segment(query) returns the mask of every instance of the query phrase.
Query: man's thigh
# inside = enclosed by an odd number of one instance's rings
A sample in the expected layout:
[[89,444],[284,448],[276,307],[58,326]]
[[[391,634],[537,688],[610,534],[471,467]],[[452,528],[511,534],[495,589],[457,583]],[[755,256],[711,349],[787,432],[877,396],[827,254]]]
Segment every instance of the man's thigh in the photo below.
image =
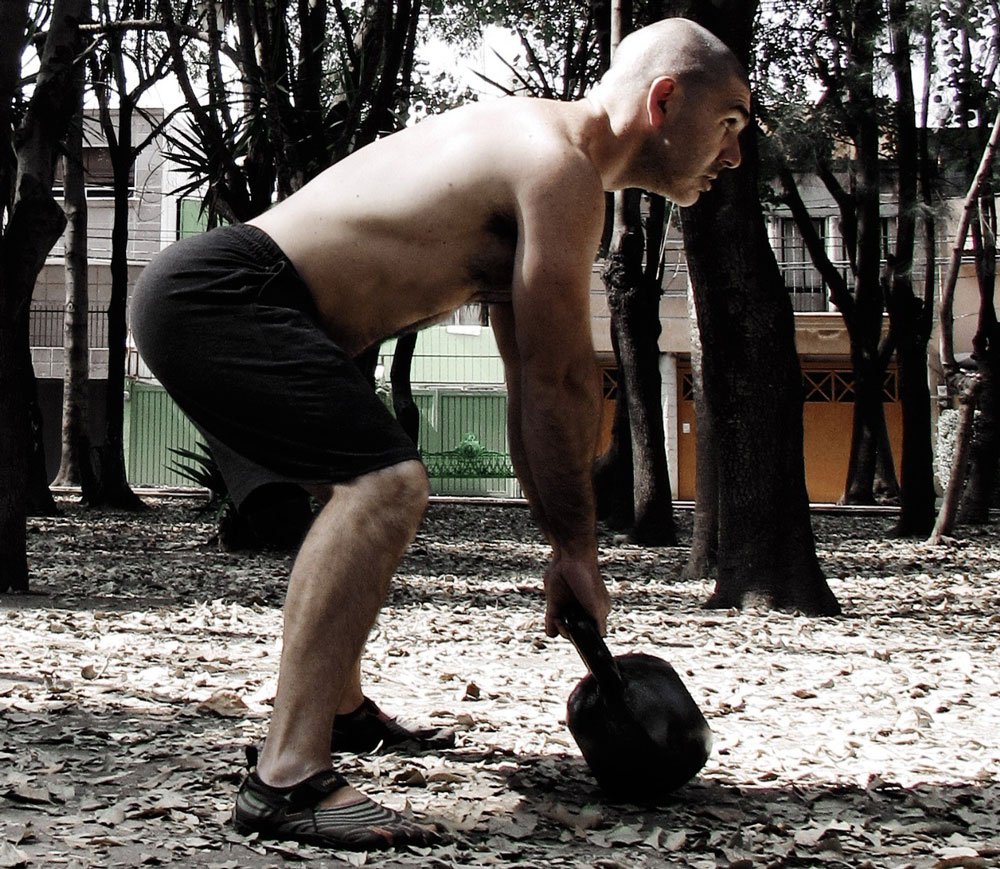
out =
[[[420,455],[358,367],[320,328],[308,291],[277,247],[271,260],[230,253],[231,262],[205,256],[206,241],[172,260],[162,274],[149,276],[160,287],[145,288],[136,311],[151,320],[135,330],[144,336],[139,346],[157,377],[208,440],[237,503],[259,485],[283,480],[311,486],[342,482]],[[208,264],[198,271],[199,251]],[[218,277],[227,268],[225,281]]]

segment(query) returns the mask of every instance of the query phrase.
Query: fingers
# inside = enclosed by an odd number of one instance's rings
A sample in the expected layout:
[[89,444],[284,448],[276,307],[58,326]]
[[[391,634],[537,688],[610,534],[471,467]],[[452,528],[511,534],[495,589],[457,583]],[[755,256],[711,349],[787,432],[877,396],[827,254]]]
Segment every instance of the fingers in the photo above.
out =
[[610,596],[595,565],[568,565],[564,563],[556,563],[549,568],[544,579],[546,598],[545,631],[548,637],[568,636],[561,619],[562,612],[568,604],[577,603],[593,618],[601,634],[605,634],[607,617],[611,607]]
[[560,635],[566,636],[566,633],[558,616],[553,610],[551,604],[547,604],[545,618],[545,632],[548,637],[554,638]]

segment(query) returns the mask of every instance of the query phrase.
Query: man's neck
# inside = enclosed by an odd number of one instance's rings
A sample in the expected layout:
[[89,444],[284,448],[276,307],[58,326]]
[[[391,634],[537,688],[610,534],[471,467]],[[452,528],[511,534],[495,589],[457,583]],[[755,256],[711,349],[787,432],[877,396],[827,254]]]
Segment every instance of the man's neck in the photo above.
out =
[[579,103],[585,112],[582,127],[582,146],[601,177],[603,186],[606,191],[620,190],[636,184],[629,176],[634,157],[635,149],[633,142],[635,130],[635,120],[616,116],[612,106],[603,99],[599,89],[594,89]]

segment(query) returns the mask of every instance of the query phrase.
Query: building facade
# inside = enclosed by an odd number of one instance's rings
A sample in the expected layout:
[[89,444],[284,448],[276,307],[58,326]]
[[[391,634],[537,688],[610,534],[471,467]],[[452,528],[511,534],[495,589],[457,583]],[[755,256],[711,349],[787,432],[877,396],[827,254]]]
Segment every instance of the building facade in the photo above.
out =
[[[450,322],[421,332],[412,368],[412,384],[421,416],[420,446],[429,459],[435,492],[513,496],[521,494],[506,458],[506,400],[502,367],[490,327],[481,325],[476,308],[458,310]],[[796,341],[803,369],[805,449],[807,485],[812,502],[837,501],[845,487],[853,407],[849,342],[842,318],[830,303],[828,288],[812,264],[797,226],[788,212],[778,207],[769,216],[769,236],[795,307]],[[661,301],[660,370],[666,448],[674,496],[682,501],[695,498],[696,433],[691,370],[691,337],[687,274],[680,232],[671,225],[664,247],[664,281]],[[127,374],[125,445],[130,479],[134,486],[185,485],[172,449],[196,449],[200,437],[159,386],[130,344]],[[89,205],[91,413],[98,443],[107,376],[107,305],[110,294],[110,244],[113,213],[110,182],[110,164],[96,118],[89,117],[85,156]],[[128,254],[131,285],[154,254],[171,242],[202,227],[198,203],[172,196],[174,181],[163,151],[150,147],[139,155],[131,181]],[[32,355],[42,403],[50,475],[58,468],[63,362],[62,320],[67,290],[61,242],[52,252],[39,279],[31,306]],[[604,392],[600,445],[608,444],[616,397],[617,375],[610,337],[610,317],[599,263],[592,269],[591,290],[592,334]],[[831,260],[848,273],[834,200],[816,180],[803,177],[801,192]],[[970,348],[978,302],[972,263],[964,267],[956,303],[956,347]],[[893,368],[884,382],[886,416],[898,464],[902,426]],[[887,196],[882,203],[884,248],[889,251],[894,241],[895,215],[893,201]],[[390,340],[381,348],[377,377],[383,394],[395,346]],[[149,122],[137,116],[133,136],[137,142],[149,134]],[[929,374],[933,388],[938,380],[933,362]]]

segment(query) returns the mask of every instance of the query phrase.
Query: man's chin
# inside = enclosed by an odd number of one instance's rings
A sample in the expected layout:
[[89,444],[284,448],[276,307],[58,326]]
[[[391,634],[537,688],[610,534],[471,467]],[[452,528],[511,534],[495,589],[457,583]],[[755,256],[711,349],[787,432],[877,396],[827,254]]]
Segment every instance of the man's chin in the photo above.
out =
[[672,191],[664,194],[669,200],[678,206],[683,207],[688,207],[693,205],[699,200],[702,190],[689,190],[687,191]]

